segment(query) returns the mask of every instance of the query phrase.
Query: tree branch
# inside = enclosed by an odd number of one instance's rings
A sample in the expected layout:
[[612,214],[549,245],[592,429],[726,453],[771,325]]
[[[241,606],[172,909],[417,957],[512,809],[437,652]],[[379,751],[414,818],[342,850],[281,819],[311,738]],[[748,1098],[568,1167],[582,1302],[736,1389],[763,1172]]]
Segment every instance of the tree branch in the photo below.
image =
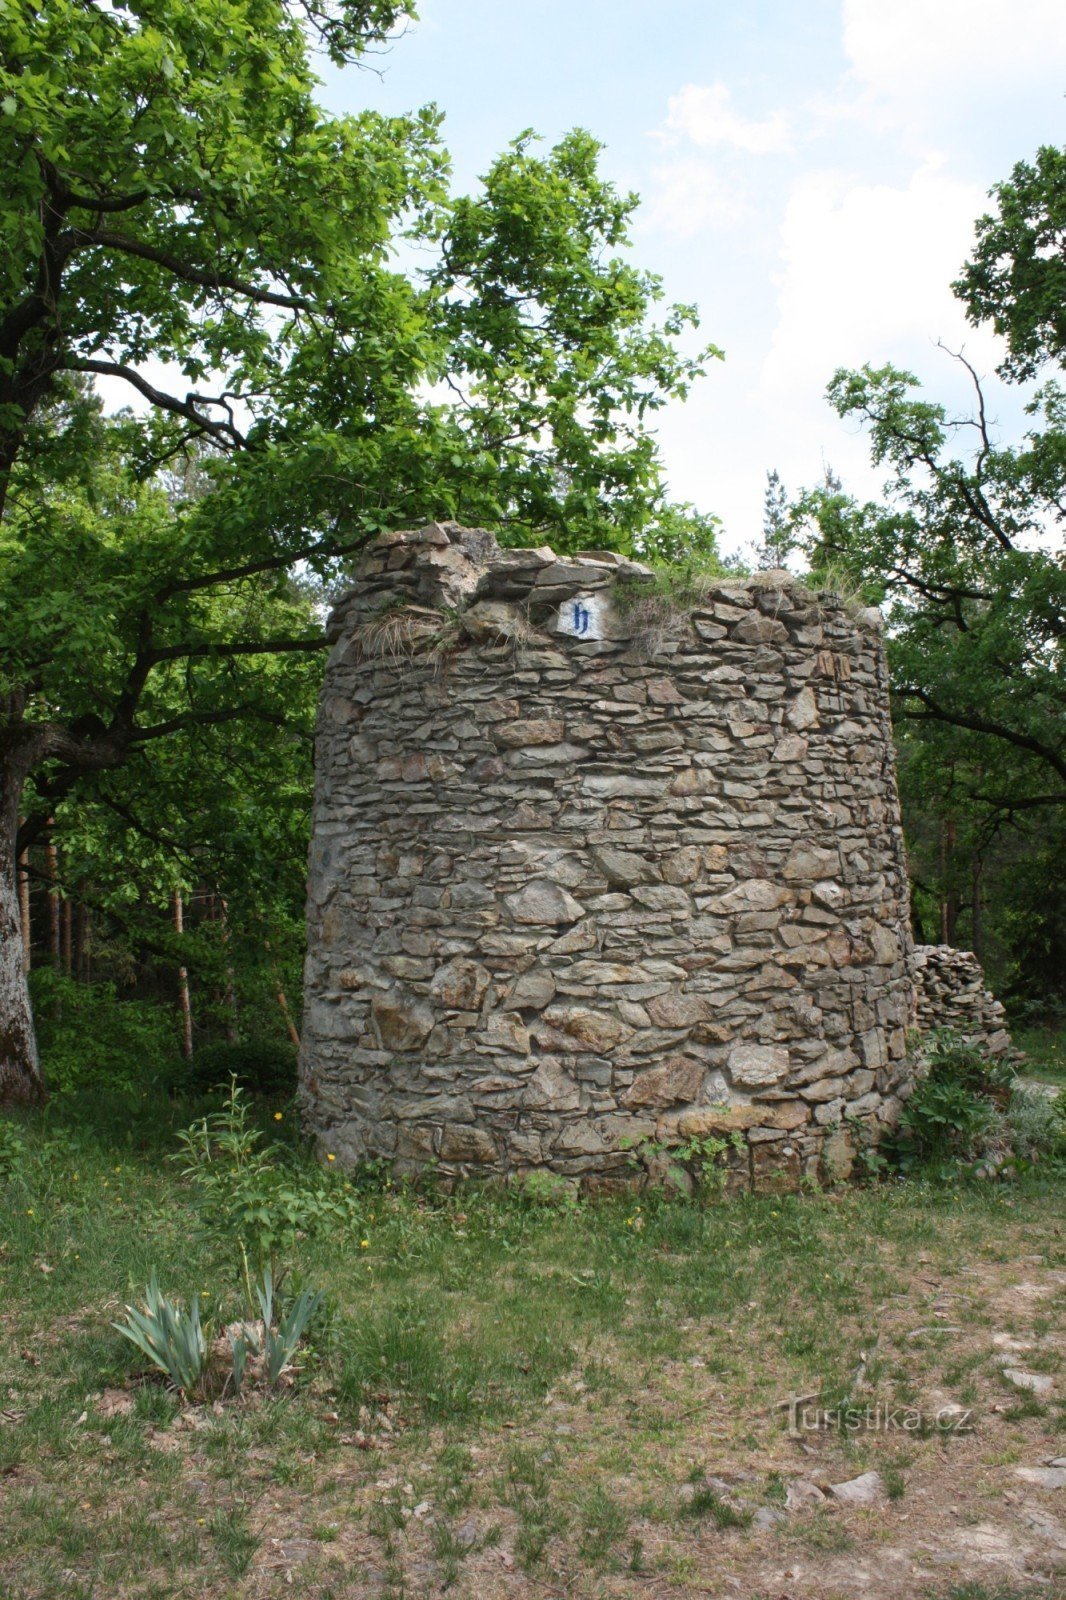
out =
[[953,713],[940,706],[927,692],[912,684],[895,689],[896,696],[918,700],[927,709],[922,712],[910,711],[904,707],[901,714],[909,720],[933,720],[1002,739],[1018,748],[1027,750],[1046,762],[1066,782],[1066,760],[1049,746],[1029,735],[1020,733],[1004,724],[969,713]]
[[60,362],[63,369],[116,377],[128,383],[160,409],[167,410],[190,421],[201,431],[210,435],[224,448],[243,447],[246,443],[244,436],[230,423],[217,422],[198,411],[190,398],[183,401],[154,387],[135,370],[119,363],[85,358],[61,357]]
[[310,313],[314,308],[312,302],[302,297],[282,294],[258,286],[251,282],[216,272],[208,272],[192,266],[177,256],[136,239],[106,230],[92,230],[72,229],[76,249],[100,246],[158,265],[181,280],[215,291],[227,290],[261,304]]
[[150,652],[149,666],[172,660],[209,658],[228,659],[243,656],[300,652],[316,652],[327,648],[328,639],[323,634],[301,639],[278,639],[272,640],[185,644],[161,647]]

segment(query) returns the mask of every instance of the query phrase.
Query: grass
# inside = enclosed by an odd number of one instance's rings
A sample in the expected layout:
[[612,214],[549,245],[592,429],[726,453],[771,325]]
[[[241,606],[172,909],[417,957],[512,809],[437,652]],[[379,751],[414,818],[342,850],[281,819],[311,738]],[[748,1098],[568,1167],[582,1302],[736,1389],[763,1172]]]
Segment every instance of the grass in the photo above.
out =
[[1066,1089],[1066,1028],[1046,1025],[1040,1026],[1020,1026],[1012,1028],[1012,1039],[1016,1046],[1025,1053],[1027,1059],[1022,1069],[1025,1075],[1055,1085],[1061,1089]]
[[[323,1287],[329,1294],[294,1387],[217,1406],[187,1406],[138,1364],[138,1354],[110,1325],[156,1267],[165,1291],[186,1298],[197,1290],[219,1324],[240,1304],[231,1267],[199,1233],[192,1193],[165,1158],[184,1112],[145,1105],[139,1115],[57,1108],[23,1128],[0,1204],[0,1587],[4,1599],[316,1596],[683,1593],[726,1571],[752,1596],[771,1592],[771,1573],[847,1561],[871,1539],[943,1543],[971,1520],[1014,1529],[1015,1466],[1066,1453],[1060,1360],[1065,1258],[1062,1180],[1031,1173],[1012,1186],[895,1184],[798,1197],[738,1197],[703,1210],[646,1196],[557,1211],[477,1188],[449,1196],[380,1187],[361,1193],[352,1227],[300,1242],[288,1288]],[[787,1437],[781,1400],[805,1393],[851,1403],[973,1406],[979,1426],[963,1436],[823,1433],[801,1443]],[[880,1509],[817,1504],[767,1528],[753,1521],[760,1506],[781,1509],[792,1481],[840,1482],[876,1467],[887,1490]],[[1057,1376],[1042,1400],[1006,1391],[991,1336],[998,1331],[1029,1343],[1025,1364]],[[986,1567],[968,1571],[964,1540],[928,1594],[992,1594]],[[961,1334],[909,1337],[941,1320]]]

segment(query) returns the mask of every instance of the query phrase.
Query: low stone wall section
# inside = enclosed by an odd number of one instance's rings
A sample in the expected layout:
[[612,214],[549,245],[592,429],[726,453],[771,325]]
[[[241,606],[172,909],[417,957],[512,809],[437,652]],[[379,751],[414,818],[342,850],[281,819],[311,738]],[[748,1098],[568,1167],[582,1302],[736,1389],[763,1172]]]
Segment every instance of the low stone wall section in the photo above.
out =
[[984,1054],[992,1059],[1008,1058],[1015,1055],[1003,1006],[987,988],[982,966],[975,954],[946,945],[915,946],[913,953],[913,969],[915,978],[918,1027],[924,1035],[935,1029],[948,1029],[975,1045]]

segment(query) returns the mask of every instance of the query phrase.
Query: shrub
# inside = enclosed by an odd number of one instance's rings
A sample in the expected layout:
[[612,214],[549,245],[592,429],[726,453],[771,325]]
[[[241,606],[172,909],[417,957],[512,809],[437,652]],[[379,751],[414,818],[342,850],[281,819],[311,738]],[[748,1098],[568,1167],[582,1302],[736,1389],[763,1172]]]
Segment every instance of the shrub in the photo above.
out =
[[182,1175],[194,1183],[194,1198],[205,1235],[225,1251],[235,1252],[242,1272],[249,1309],[254,1307],[250,1271],[262,1273],[276,1265],[281,1252],[293,1245],[297,1237],[328,1223],[343,1228],[354,1222],[358,1209],[354,1194],[332,1174],[312,1162],[302,1162],[281,1144],[264,1144],[262,1132],[252,1124],[248,1102],[240,1086],[233,1081],[222,1110],[198,1119],[179,1135],[180,1150],[171,1158],[182,1163]]
[[249,1093],[267,1095],[292,1094],[296,1086],[296,1054],[289,1042],[270,1039],[236,1043],[221,1041],[201,1046],[195,1054],[189,1070],[189,1080],[192,1087],[209,1090],[234,1082]]
[[70,1097],[83,1090],[105,1090],[133,1096],[147,1089],[164,1090],[181,1081],[185,1073],[173,1009],[142,1001],[119,1000],[112,984],[82,984],[49,968],[39,968],[30,977],[43,1069],[52,1097]]
[[922,1168],[945,1178],[964,1165],[985,1177],[1010,1170],[1021,1160],[1031,1163],[1066,1156],[1066,1105],[1037,1091],[1019,1087],[1011,1065],[985,1059],[975,1047],[945,1030],[929,1037],[926,1054],[928,1069],[904,1107],[896,1134],[883,1145],[883,1151],[904,1173]]
[[17,1124],[6,1116],[0,1119],[0,1182],[5,1182],[16,1175],[26,1156],[27,1147]]
[[1066,1158],[1066,1114],[1062,1095],[1052,1098],[1038,1090],[1016,1087],[1011,1094],[1008,1111],[1008,1121],[1011,1144],[1015,1155],[1031,1163],[1046,1159]]

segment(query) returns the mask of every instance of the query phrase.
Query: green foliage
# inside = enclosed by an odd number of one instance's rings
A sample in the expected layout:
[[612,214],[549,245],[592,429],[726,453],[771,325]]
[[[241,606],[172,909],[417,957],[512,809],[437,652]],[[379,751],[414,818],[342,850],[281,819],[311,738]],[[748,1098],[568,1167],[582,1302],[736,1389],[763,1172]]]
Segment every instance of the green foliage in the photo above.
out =
[[515,1191],[522,1204],[535,1208],[560,1211],[574,1211],[579,1207],[579,1201],[575,1186],[560,1174],[544,1169],[533,1169],[522,1174],[515,1186]]
[[682,1508],[684,1515],[693,1519],[709,1517],[718,1529],[750,1527],[754,1513],[749,1509],[735,1505],[710,1485],[699,1482]]
[[719,1196],[724,1190],[728,1176],[730,1156],[746,1151],[745,1135],[738,1129],[723,1137],[712,1135],[694,1136],[672,1142],[642,1140],[634,1144],[632,1158],[634,1166],[662,1173],[663,1167],[675,1180],[675,1190],[684,1194],[687,1179],[693,1180],[696,1194],[704,1198]]
[[[834,574],[886,614],[904,820],[912,850],[916,915],[926,940],[941,923],[949,942],[965,940],[990,964],[999,987],[1036,996],[1061,988],[1066,934],[1061,904],[1042,887],[1066,872],[1066,557],[1061,532],[1066,492],[1066,395],[1054,380],[1026,399],[1027,427],[1022,437],[1004,443],[991,423],[993,401],[962,356],[957,361],[973,387],[973,414],[960,416],[922,393],[914,376],[890,366],[836,372],[827,397],[842,419],[866,425],[874,463],[887,470],[883,501],[859,504],[834,481],[801,496],[793,513],[811,569]],[[1062,318],[1063,153],[1046,149],[996,189],[1000,215],[980,220],[975,254],[955,286],[974,321],[991,320],[1011,349],[1001,373],[1010,381],[1031,376],[1041,361],[1060,361],[1066,348]]]
[[291,1248],[300,1235],[328,1226],[347,1233],[357,1213],[354,1197],[339,1179],[315,1164],[299,1162],[283,1145],[264,1143],[261,1131],[254,1125],[245,1093],[233,1082],[222,1110],[197,1119],[179,1135],[180,1150],[172,1158],[179,1163],[182,1176],[191,1181],[200,1224],[207,1238],[240,1265],[250,1308],[253,1302],[251,1274],[271,1270],[282,1252]]
[[1066,1100],[1061,1093],[1054,1098],[1038,1090],[1017,1086],[1011,1092],[1007,1115],[1012,1148],[1017,1157],[1030,1163],[1066,1159]]
[[729,1155],[743,1152],[746,1147],[744,1136],[738,1129],[731,1134],[725,1138],[708,1135],[685,1140],[671,1150],[671,1156],[695,1177],[700,1192],[710,1195],[721,1194],[727,1179]]
[[940,1176],[949,1176],[959,1162],[973,1163],[979,1157],[985,1137],[994,1124],[994,1111],[987,1100],[955,1079],[933,1069],[918,1085],[905,1106],[890,1148],[901,1170],[907,1173],[930,1167]]
[[290,1367],[297,1347],[324,1298],[322,1292],[303,1289],[284,1316],[276,1321],[274,1314],[274,1282],[271,1268],[268,1264],[263,1270],[262,1283],[255,1288],[261,1312],[263,1339],[262,1352],[268,1381],[272,1387],[277,1384],[283,1372]]
[[21,1167],[27,1155],[27,1146],[18,1124],[9,1117],[0,1117],[0,1182],[5,1182],[12,1178]]
[[289,1042],[273,1039],[262,1039],[236,1043],[218,1041],[199,1047],[194,1056],[189,1075],[191,1084],[206,1089],[212,1089],[234,1082],[247,1093],[267,1095],[292,1094],[296,1086],[296,1053]]
[[1032,377],[1044,360],[1060,358],[1066,349],[1066,150],[1046,145],[1037,152],[1035,163],[1017,162],[1010,178],[992,190],[999,214],[982,216],[976,223],[977,244],[954,289],[966,304],[969,317],[975,326],[988,321],[1008,343],[1009,354],[1000,371],[1018,380]]
[[199,1312],[199,1297],[194,1295],[190,1310],[169,1301],[160,1291],[157,1275],[154,1270],[145,1292],[144,1310],[126,1306],[126,1321],[111,1325],[146,1355],[155,1367],[162,1372],[187,1396],[193,1395],[199,1387],[204,1369],[207,1347]]
[[[987,1060],[979,1050],[948,1030],[938,1030],[928,1037],[925,1052],[926,1070],[904,1106],[897,1130],[882,1146],[882,1153],[905,1173],[927,1172],[940,1178],[950,1178],[965,1168],[978,1169],[991,1158],[993,1163],[989,1171],[997,1170],[1012,1147],[1020,1155],[1025,1144],[1033,1156],[1051,1151],[1042,1128],[1040,1140],[1025,1097],[1015,1087],[1012,1067]],[[1022,1121],[1018,1130],[1012,1125],[1016,1102]]]
[[145,1092],[162,1092],[183,1077],[176,1017],[158,1005],[142,1001],[118,1000],[113,984],[80,984],[47,966],[33,971],[31,981],[43,1066],[51,1093],[61,1097],[101,1091],[136,1098]]

